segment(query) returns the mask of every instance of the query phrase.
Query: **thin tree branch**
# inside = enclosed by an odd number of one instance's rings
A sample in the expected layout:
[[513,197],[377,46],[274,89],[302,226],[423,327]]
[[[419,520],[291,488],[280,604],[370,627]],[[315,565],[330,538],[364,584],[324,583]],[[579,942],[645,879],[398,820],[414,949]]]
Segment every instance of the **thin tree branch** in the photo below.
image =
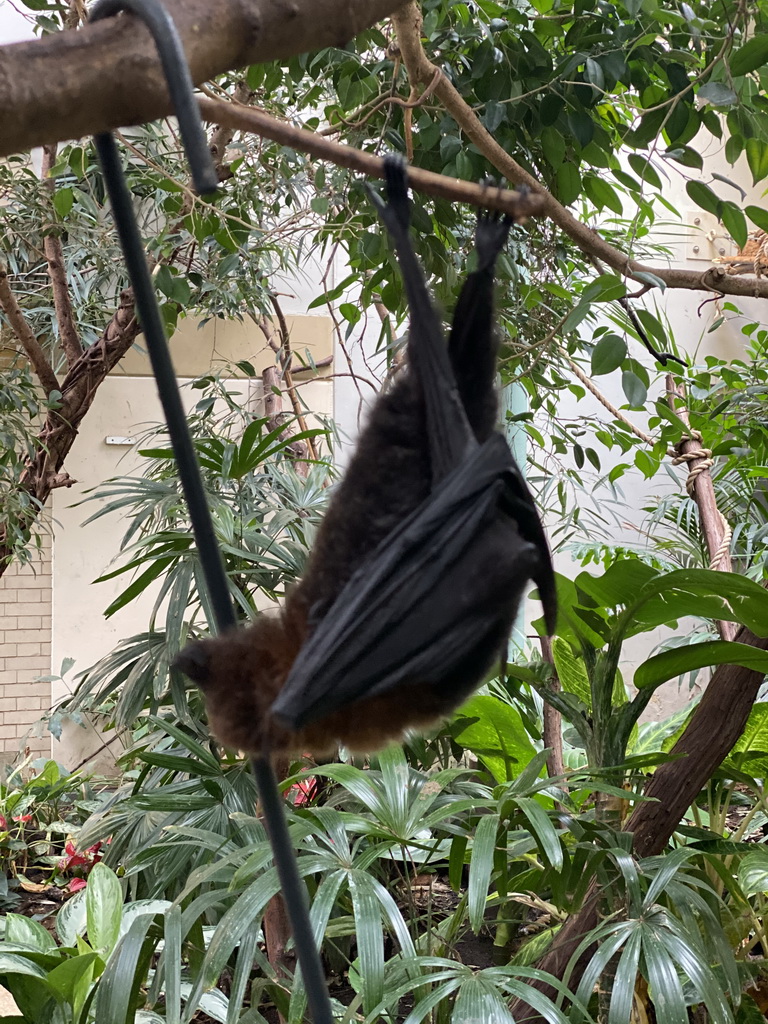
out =
[[22,346],[46,395],[61,390],[57,377],[46,355],[24,315],[10,286],[6,264],[0,262],[0,304],[16,337]]
[[[135,316],[132,292],[126,289],[121,295],[119,307],[106,326],[99,340],[84,352],[80,358],[71,368],[60,386],[56,383],[55,390],[60,390],[62,394],[58,410],[49,410],[42,429],[38,435],[36,454],[28,461],[20,481],[22,488],[34,499],[26,516],[16,522],[20,532],[30,533],[52,489],[71,485],[72,479],[61,472],[61,467],[77,436],[80,423],[92,404],[98,387],[135,340],[140,330]],[[13,553],[5,537],[0,537],[0,576],[10,562]],[[7,281],[4,271],[0,273],[0,304]]]
[[[269,297],[278,321],[281,344],[281,353],[280,357],[283,377],[287,388],[294,415],[298,424],[300,431],[306,432],[308,427],[300,401],[293,383],[292,368],[292,353],[290,339],[290,334],[284,313],[277,297],[274,293],[270,292]],[[310,458],[317,461],[318,455],[312,438],[306,438],[305,441]]]
[[[384,178],[383,159],[349,146],[341,145],[323,137],[319,134],[295,127],[273,117],[261,110],[215,99],[206,96],[198,99],[201,115],[205,120],[251,132],[319,158],[356,171],[368,177]],[[415,168],[409,168],[409,183],[414,190],[453,201],[491,208],[507,213],[518,220],[541,213],[546,205],[541,195],[523,194],[509,190],[497,190]]]
[[[66,273],[62,242],[56,226],[52,225],[44,234],[44,251],[48,265],[48,271],[52,286],[54,305],[61,344],[69,367],[73,366],[83,353],[83,347],[75,325],[75,321]],[[55,183],[49,174],[55,163],[57,151],[57,144],[43,146],[43,157],[41,175],[44,184],[52,196],[55,190]]]

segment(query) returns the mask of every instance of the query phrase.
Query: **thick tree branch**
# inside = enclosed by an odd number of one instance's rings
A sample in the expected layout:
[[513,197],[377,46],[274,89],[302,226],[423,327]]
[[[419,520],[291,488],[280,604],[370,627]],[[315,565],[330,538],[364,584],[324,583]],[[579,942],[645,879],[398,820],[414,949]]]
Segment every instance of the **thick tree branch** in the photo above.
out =
[[[91,406],[99,386],[110,371],[133,343],[140,330],[135,316],[132,292],[127,290],[121,294],[119,307],[107,325],[99,341],[86,350],[71,368],[60,386],[56,383],[56,390],[61,390],[62,396],[58,410],[49,411],[42,429],[38,436],[36,454],[27,464],[21,478],[21,486],[35,501],[25,519],[17,524],[20,530],[30,532],[45,502],[54,488],[71,485],[74,481],[59,471],[77,436],[79,424]],[[12,551],[5,538],[0,535],[0,576],[10,562]],[[7,282],[3,273],[0,277],[0,303],[2,300],[2,285]]]
[[[53,298],[61,345],[69,368],[81,357],[83,351],[82,344],[76,328],[66,273],[62,242],[54,224],[47,231],[44,237],[44,251],[48,265],[49,276],[52,286]],[[44,183],[52,195],[55,189],[55,183],[50,177],[50,172],[55,163],[57,148],[56,143],[44,146],[41,174]]]
[[[146,28],[133,16],[122,16],[87,26],[0,48],[0,157],[54,141],[59,142],[123,126],[144,123],[172,113],[155,47]],[[401,0],[250,0],[164,0],[179,32],[196,85],[225,71],[330,46],[341,46],[392,12]]]
[[[618,273],[632,277],[639,273],[652,274],[671,288],[714,291],[730,295],[768,298],[768,279],[740,278],[728,275],[724,267],[711,267],[703,272],[653,267],[640,263],[614,247],[589,227],[579,221],[547,191],[499,145],[449,80],[427,57],[421,43],[422,13],[415,0],[410,0],[392,16],[402,57],[412,84],[433,89],[433,94],[451,115],[469,140],[476,145],[494,167],[515,185],[526,185],[544,200],[541,214],[548,217],[588,255],[602,261]],[[440,77],[433,86],[436,73]]]
[[47,357],[25,317],[10,286],[7,268],[4,263],[0,263],[0,304],[16,337],[22,346],[46,395],[60,390],[59,382]]

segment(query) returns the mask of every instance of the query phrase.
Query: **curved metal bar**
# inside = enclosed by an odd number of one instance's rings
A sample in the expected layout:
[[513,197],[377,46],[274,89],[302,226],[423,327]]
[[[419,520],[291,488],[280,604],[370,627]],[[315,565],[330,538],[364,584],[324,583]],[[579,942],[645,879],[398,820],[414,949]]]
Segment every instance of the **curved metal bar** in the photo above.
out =
[[[110,133],[101,133],[94,139],[135,299],[137,312],[146,343],[178,468],[209,599],[211,616],[219,632],[234,627],[236,620],[224,566],[217,543],[201,475],[183,406],[147,261],[115,140]],[[310,1012],[316,1024],[332,1024],[333,1016],[325,978],[308,911],[305,894],[272,766],[268,758],[257,758],[251,763],[294,937],[296,952],[303,976]],[[101,0],[90,16],[93,21],[127,9],[147,23],[159,51],[197,191],[203,193],[214,190],[218,182],[193,94],[191,78],[173,22],[158,0]]]
[[204,577],[213,619],[219,633],[237,625],[228,582],[218,546],[194,448],[181,398],[143,245],[134,214],[131,194],[124,177],[118,148],[112,135],[106,133],[95,136],[95,143],[126,265],[133,289],[138,318],[143,332],[176,459]]
[[139,18],[149,29],[157,48],[187,157],[196,191],[202,195],[215,192],[218,186],[218,178],[210,153],[194,95],[193,84],[182,45],[173,21],[163,6],[156,0],[100,0],[91,11],[88,21],[92,22],[113,16],[122,11],[130,12]]

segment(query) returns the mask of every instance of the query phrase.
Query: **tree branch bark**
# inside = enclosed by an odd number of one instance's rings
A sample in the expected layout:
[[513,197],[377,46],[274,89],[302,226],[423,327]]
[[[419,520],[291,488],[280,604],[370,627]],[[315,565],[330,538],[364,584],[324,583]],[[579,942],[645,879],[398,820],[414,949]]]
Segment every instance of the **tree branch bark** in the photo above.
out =
[[[680,757],[659,766],[646,787],[644,795],[649,799],[638,804],[625,826],[625,831],[633,832],[633,852],[638,857],[653,856],[663,851],[683,816],[714,771],[728,754],[741,734],[765,676],[759,672],[739,666],[723,665],[717,667],[688,725],[670,754]],[[600,892],[594,883],[587,895],[580,911],[565,922],[549,951],[535,966],[561,978],[575,949],[587,933],[596,926]],[[734,641],[768,651],[768,638],[758,638],[745,627],[740,627]],[[542,1017],[519,1000],[511,1008],[516,1020],[519,1015],[531,1024]]]
[[[22,475],[21,486],[35,501],[24,521],[18,523],[20,530],[31,531],[45,502],[53,489],[74,483],[69,477],[59,471],[77,436],[79,424],[92,404],[99,385],[134,342],[139,333],[139,326],[135,316],[132,292],[126,289],[121,295],[119,307],[107,325],[99,341],[85,351],[69,371],[60,386],[56,383],[56,390],[61,390],[62,396],[58,410],[50,410],[38,438],[37,454],[28,463]],[[12,552],[4,537],[0,536],[0,576],[10,562]],[[3,288],[7,283],[4,271],[0,275],[0,302],[2,302]]]
[[[147,29],[134,16],[121,16],[83,27],[0,48],[0,157],[52,142],[60,142],[128,125],[140,124],[168,115],[172,110],[156,50]],[[228,70],[331,46],[341,46],[392,12],[402,0],[239,0],[164,0],[178,30],[195,85]]]
[[[495,142],[451,84],[441,73],[434,94],[444,102],[446,92],[452,101],[446,108],[494,166],[513,184],[527,186],[531,191],[525,198],[510,190],[493,191],[475,184],[413,167],[409,168],[409,183],[415,191],[457,202],[486,207],[507,213],[519,220],[532,216],[549,216],[588,256],[601,260],[621,275],[651,274],[672,288],[718,292],[729,295],[768,298],[768,278],[740,277],[727,274],[725,267],[713,266],[702,272],[645,265],[631,258],[611,245],[592,229],[579,221]],[[256,134],[373,178],[384,178],[383,158],[332,141],[319,134],[295,127],[254,108],[205,97],[198,99],[203,119]],[[435,69],[424,55],[425,66]],[[461,118],[457,103],[464,110]],[[392,18],[397,22],[399,14]]]
[[[56,225],[51,225],[44,237],[44,251],[48,265],[48,270],[53,292],[53,299],[61,344],[68,365],[70,369],[82,355],[83,347],[75,325],[75,321],[66,274],[62,243]],[[56,143],[44,146],[41,177],[52,196],[55,190],[55,183],[49,176],[56,159],[57,148]]]
[[47,397],[53,391],[61,390],[57,377],[44,351],[24,315],[10,286],[7,267],[4,263],[0,263],[0,304],[16,337],[22,346]]

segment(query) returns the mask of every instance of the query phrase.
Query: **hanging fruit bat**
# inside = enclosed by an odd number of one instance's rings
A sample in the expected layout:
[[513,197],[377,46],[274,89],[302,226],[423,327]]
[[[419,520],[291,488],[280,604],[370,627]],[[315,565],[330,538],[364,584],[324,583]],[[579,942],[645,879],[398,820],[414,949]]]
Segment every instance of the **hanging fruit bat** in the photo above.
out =
[[554,630],[556,611],[553,575],[547,543],[535,505],[503,436],[494,429],[497,411],[495,385],[497,343],[493,321],[494,264],[507,239],[511,220],[481,212],[476,229],[477,268],[466,279],[457,304],[448,345],[409,238],[409,205],[405,167],[398,157],[385,160],[387,204],[372,196],[396,247],[409,305],[408,367],[374,406],[344,478],[336,490],[301,581],[276,616],[262,615],[249,627],[187,646],[175,664],[203,689],[212,732],[224,745],[254,754],[325,753],[341,745],[356,751],[370,751],[448,716],[479,685],[496,659],[503,656],[528,581],[537,583],[549,632]]

